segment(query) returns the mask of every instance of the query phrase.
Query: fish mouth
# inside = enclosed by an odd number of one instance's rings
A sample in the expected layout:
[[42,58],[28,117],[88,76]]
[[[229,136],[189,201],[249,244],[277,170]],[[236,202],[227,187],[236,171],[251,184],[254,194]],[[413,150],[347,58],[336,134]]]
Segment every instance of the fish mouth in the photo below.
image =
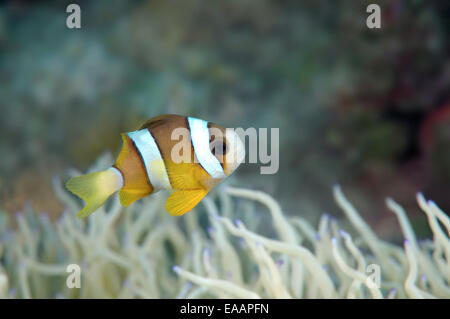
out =
[[226,128],[227,151],[225,161],[226,166],[225,173],[229,175],[244,161],[246,152],[245,151],[245,146],[240,136],[236,133],[234,129],[230,129]]

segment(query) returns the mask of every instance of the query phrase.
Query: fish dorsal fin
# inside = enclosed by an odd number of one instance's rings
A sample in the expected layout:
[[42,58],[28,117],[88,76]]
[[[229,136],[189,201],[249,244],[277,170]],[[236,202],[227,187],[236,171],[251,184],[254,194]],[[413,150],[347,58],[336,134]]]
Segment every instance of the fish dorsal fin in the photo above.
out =
[[164,114],[166,115],[161,115],[148,120],[142,125],[140,129],[142,129],[146,128],[151,129],[161,125],[172,119],[176,118],[181,117],[180,115],[170,114]]
[[204,189],[195,189],[193,190],[179,190],[172,193],[167,200],[165,207],[170,214],[174,216],[180,216],[188,212],[194,208],[206,195],[208,191]]

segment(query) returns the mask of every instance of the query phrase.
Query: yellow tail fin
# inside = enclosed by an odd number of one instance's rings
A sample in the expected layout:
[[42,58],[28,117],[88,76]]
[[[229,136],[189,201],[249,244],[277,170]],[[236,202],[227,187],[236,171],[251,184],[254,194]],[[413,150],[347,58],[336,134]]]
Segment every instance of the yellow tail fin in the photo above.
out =
[[86,205],[76,216],[82,218],[86,217],[97,210],[101,206],[103,205],[107,198],[123,186],[123,181],[121,173],[116,169],[112,167],[104,171],[87,174],[72,178],[66,183],[66,188],[73,193],[85,201]]

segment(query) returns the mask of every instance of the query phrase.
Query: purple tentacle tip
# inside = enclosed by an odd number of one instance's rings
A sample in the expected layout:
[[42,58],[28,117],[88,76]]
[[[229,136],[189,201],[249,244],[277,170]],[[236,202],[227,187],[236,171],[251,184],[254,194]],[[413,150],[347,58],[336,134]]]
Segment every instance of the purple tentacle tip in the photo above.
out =
[[85,270],[89,269],[89,263],[87,261],[83,261],[81,264],[81,268],[84,270]]
[[243,224],[241,220],[239,219],[235,219],[234,222],[235,225],[239,227],[240,226]]
[[319,233],[316,233],[315,235],[315,239],[318,241],[322,240],[321,239],[321,237]]
[[339,229],[339,235],[342,237],[347,237],[350,235],[348,233],[341,229],[340,231]]
[[177,265],[174,265],[172,268],[173,272],[178,273],[180,269],[181,268]]

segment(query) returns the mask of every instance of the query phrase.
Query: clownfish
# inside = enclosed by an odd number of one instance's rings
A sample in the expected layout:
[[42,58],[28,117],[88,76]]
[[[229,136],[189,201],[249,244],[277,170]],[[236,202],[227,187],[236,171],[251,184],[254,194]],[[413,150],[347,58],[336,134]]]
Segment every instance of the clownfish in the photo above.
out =
[[121,204],[126,207],[139,199],[161,190],[166,189],[172,192],[165,204],[166,209],[171,215],[180,216],[192,210],[212,188],[236,170],[245,157],[245,150],[244,145],[234,130],[224,128],[213,123],[192,117],[176,115],[161,115],[147,121],[139,130],[121,134],[123,142],[122,148],[115,163],[109,168],[100,172],[96,172],[71,178],[66,182],[66,188],[85,201],[85,206],[76,216],[85,217],[96,211],[113,194],[118,191]]

